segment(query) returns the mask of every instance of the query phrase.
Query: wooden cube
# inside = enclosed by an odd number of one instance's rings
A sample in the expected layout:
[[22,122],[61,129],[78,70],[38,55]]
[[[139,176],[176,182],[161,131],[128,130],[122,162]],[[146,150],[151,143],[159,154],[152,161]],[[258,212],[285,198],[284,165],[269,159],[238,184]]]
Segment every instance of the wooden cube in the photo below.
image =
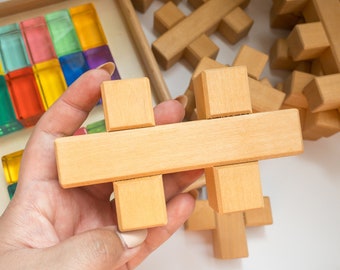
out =
[[317,112],[329,110],[336,109],[340,107],[340,75],[338,72],[337,74],[329,75],[318,77],[316,77],[304,88],[303,92],[306,97],[307,98],[310,110],[314,113]]
[[239,258],[248,257],[248,248],[243,213],[239,213],[227,214],[215,214],[216,228],[213,232],[213,237],[214,257],[221,259],[234,259]]
[[268,60],[268,55],[246,45],[243,45],[239,51],[232,65],[235,66],[245,65],[247,67],[248,73],[249,76],[255,79],[259,79],[262,72]]
[[330,45],[325,31],[323,26],[321,22],[310,23],[300,24],[296,25],[292,31],[288,36],[287,41],[290,53],[294,61],[300,61],[318,58]]
[[295,25],[299,23],[302,19],[299,15],[291,13],[285,14],[278,14],[277,10],[273,7],[272,6],[270,13],[270,26],[273,28],[285,29],[289,30],[293,29]]
[[197,111],[199,119],[206,119],[227,116],[252,113],[249,91],[247,72],[246,68],[243,65],[238,67],[227,67],[223,68],[206,70],[196,77],[193,82],[195,94]]
[[259,81],[249,77],[249,86],[252,108],[253,112],[262,112],[279,110],[284,102],[285,97],[285,93],[274,88],[266,85]]
[[128,231],[166,225],[167,221],[167,215],[165,197],[164,193],[162,175],[119,181],[114,182],[114,191],[119,229],[122,231]]
[[311,74],[303,72],[297,71],[293,71],[284,82],[283,85],[283,89],[286,94],[286,98],[284,102],[286,105],[290,105],[297,108],[308,108],[308,103],[306,98],[304,94],[303,95],[303,90],[305,87],[307,85],[313,80],[315,76]]
[[203,57],[208,57],[214,59],[216,58],[219,50],[219,48],[208,36],[204,35],[202,35],[190,44],[188,46],[185,50],[184,55],[185,59],[190,63],[194,69]]
[[307,110],[303,130],[303,138],[307,140],[315,140],[319,139],[323,137],[327,137],[331,136],[340,131],[340,116],[338,110],[332,110],[320,112],[313,113],[309,110]]
[[269,225],[273,224],[273,221],[271,208],[270,201],[269,197],[264,197],[264,206],[265,207],[256,209],[248,210],[244,212],[245,224],[247,227],[260,226]]
[[271,48],[270,53],[269,59],[270,61],[270,67],[273,69],[277,69],[290,70],[294,69],[295,65],[295,64],[292,58],[289,53],[288,47],[287,40],[282,38],[278,38]]
[[235,44],[236,43],[248,34],[254,22],[244,10],[239,7],[238,7],[224,17],[221,22],[219,26],[218,30],[231,44]]
[[273,6],[274,9],[277,14],[285,14],[298,13],[302,11],[306,4],[307,4],[308,0],[281,0],[279,1],[274,1]]
[[205,169],[207,191],[210,206],[218,213],[228,213],[244,211],[250,209],[260,208],[264,206],[258,162],[251,162],[249,163],[235,164],[209,168]]
[[169,2],[165,4],[159,9],[154,13],[154,19],[153,26],[156,31],[160,34],[164,33],[183,19],[185,18],[185,14],[172,2]]
[[308,1],[302,12],[303,15],[306,22],[308,23],[312,22],[316,22],[320,21],[320,18],[316,9],[315,5],[313,1]]
[[[103,82],[101,87],[103,100],[103,107],[105,118],[105,122],[107,131],[121,130],[135,128],[154,126],[155,124],[153,109],[151,92],[149,80],[146,78],[137,78],[139,79],[117,80],[107,81]],[[131,106],[132,103],[135,106]]]

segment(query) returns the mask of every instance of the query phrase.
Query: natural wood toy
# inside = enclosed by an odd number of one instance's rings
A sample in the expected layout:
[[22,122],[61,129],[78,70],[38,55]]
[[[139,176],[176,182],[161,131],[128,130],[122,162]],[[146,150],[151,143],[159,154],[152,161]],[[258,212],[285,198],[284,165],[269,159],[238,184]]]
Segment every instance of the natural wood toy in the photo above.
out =
[[[276,22],[284,17],[298,16],[301,20],[296,20],[294,24],[289,24],[292,30],[286,39],[278,39],[272,47],[270,55],[270,61],[272,69],[284,69],[293,71],[283,83],[283,90],[287,95],[282,108],[295,108],[299,109],[301,117],[301,125],[303,129],[303,138],[309,140],[316,140],[324,137],[328,137],[340,131],[340,116],[339,112],[340,104],[340,90],[339,85],[340,63],[340,38],[338,34],[338,28],[340,24],[340,5],[338,0],[277,0],[273,1],[272,14]],[[273,27],[283,27],[288,28],[287,23],[284,27],[283,19],[278,25],[272,23]],[[294,25],[298,21],[305,22]]]
[[[107,133],[92,134],[57,139],[55,145],[60,185],[67,188],[110,182],[114,182],[114,190],[117,208],[119,228],[123,231],[132,230],[162,225],[166,223],[166,212],[162,182],[162,174],[202,168],[207,168],[211,196],[209,200],[218,212],[232,211],[247,208],[256,208],[264,206],[258,178],[257,160],[299,154],[303,149],[299,118],[297,110],[290,110],[251,114],[251,109],[246,68],[242,66],[204,71],[194,82],[197,101],[197,111],[202,120],[159,126],[154,126],[150,89],[147,78],[104,82],[102,86],[102,95]],[[246,192],[240,194],[234,193],[235,203],[229,204],[223,193],[231,193],[220,189],[220,185],[224,185],[222,175],[235,174],[235,182],[230,184]],[[239,165],[245,168],[240,170]],[[175,151],[172,145],[176,145]],[[246,180],[251,176],[252,180]],[[253,189],[256,194],[252,194]]]
[[248,248],[246,234],[246,227],[257,226],[271,225],[273,222],[269,197],[264,197],[264,207],[256,209],[248,210],[244,212],[240,212],[224,214],[218,214],[210,207],[208,201],[204,200],[196,200],[195,208],[192,214],[185,224],[185,230],[192,231],[212,230],[214,257],[221,259],[232,259],[248,257]]
[[[201,38],[202,34],[207,36],[215,31],[220,27],[221,32],[227,35],[229,39],[235,41],[247,34],[252,24],[251,19],[244,21],[242,20],[245,24],[239,29],[232,24],[228,15],[234,18],[240,16],[247,17],[243,10],[238,10],[236,13],[229,14],[241,5],[245,4],[248,1],[240,0],[209,0],[202,4],[187,17],[177,16],[175,21],[165,19],[165,17],[170,17],[174,13],[169,10],[156,15],[155,19],[156,25],[161,23],[164,29],[171,26],[173,26],[160,36],[152,45],[152,49],[157,60],[161,67],[165,69],[168,69],[184,56],[186,50],[196,39]],[[197,55],[195,62],[196,63],[204,56],[210,56],[208,55],[202,55],[201,50],[205,49],[203,45],[199,45],[194,51],[196,51]],[[173,21],[170,25],[163,24],[162,21]],[[179,14],[178,10],[175,14]],[[175,9],[173,6],[171,10]]]

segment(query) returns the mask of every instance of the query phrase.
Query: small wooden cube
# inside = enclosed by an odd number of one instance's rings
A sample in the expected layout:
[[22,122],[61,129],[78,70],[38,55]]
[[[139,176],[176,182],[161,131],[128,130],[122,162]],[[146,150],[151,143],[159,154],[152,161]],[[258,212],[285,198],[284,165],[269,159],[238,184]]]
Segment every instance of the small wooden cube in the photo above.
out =
[[340,74],[338,73],[336,74],[328,75],[324,76],[316,77],[304,88],[303,92],[306,97],[307,98],[310,110],[314,113],[317,112],[329,110],[336,109],[340,107]]
[[[151,92],[149,80],[146,78],[136,78],[138,79],[117,80],[107,81],[103,82],[101,87],[103,100],[103,107],[105,118],[105,122],[107,131],[121,130],[144,127],[154,126],[155,124],[153,109]],[[131,106],[132,103],[135,106]]]
[[253,78],[258,80],[268,60],[268,55],[246,45],[243,45],[237,55],[232,65],[235,66],[245,65],[246,66],[248,71],[248,75]]
[[302,19],[299,15],[291,13],[285,14],[278,14],[277,9],[276,11],[274,7],[272,7],[270,13],[270,26],[273,28],[285,29],[289,30],[293,29],[295,25],[301,21]]
[[202,35],[194,41],[185,49],[184,54],[185,59],[190,63],[194,69],[203,57],[208,57],[214,59],[216,58],[219,51],[219,47],[207,36],[206,35]]
[[238,7],[224,17],[221,22],[219,26],[218,30],[231,44],[235,44],[236,43],[248,34],[254,22],[244,10],[239,7]]
[[114,191],[117,214],[118,223],[120,231],[128,231],[154,227],[159,226],[167,225],[167,215],[165,197],[164,193],[162,175],[155,175],[157,176],[146,177],[134,179],[118,181],[114,182]]
[[250,209],[260,208],[264,206],[258,162],[248,162],[250,163],[245,163],[221,166],[205,169],[207,191],[210,206],[218,213],[228,213],[244,211]]
[[240,213],[226,214],[215,214],[216,228],[213,232],[213,237],[214,257],[221,259],[234,259],[239,258],[248,257],[248,248],[243,214],[241,211]]
[[251,106],[247,73],[246,67],[242,66],[237,67],[228,67],[206,70],[196,77],[193,82],[196,101],[196,106],[199,119],[207,119],[235,115],[251,113]]
[[289,53],[288,47],[287,40],[282,38],[278,38],[271,48],[270,53],[269,59],[270,61],[270,67],[273,69],[277,69],[290,70],[294,69],[295,65],[295,64],[292,58]]
[[283,14],[298,13],[302,11],[308,1],[309,0],[282,0],[278,1],[274,1],[273,6],[273,7],[278,14]]
[[185,229],[188,230],[192,231],[207,230],[211,230],[215,229],[216,226],[215,221],[215,215],[213,209],[209,206],[209,202],[206,200],[196,200],[195,208],[193,212],[185,224]]
[[336,110],[332,110],[326,111],[313,113],[309,110],[307,110],[303,130],[303,138],[307,140],[317,140],[323,137],[329,137],[340,131],[340,116],[339,111],[335,109]]
[[249,85],[251,100],[252,108],[254,112],[262,112],[279,110],[284,102],[285,97],[285,93],[274,88],[266,85],[259,81],[249,77]]
[[297,71],[293,71],[284,82],[283,85],[283,89],[286,94],[286,98],[284,102],[285,104],[290,105],[297,108],[308,108],[308,103],[306,98],[304,94],[303,95],[303,90],[307,84],[308,85],[314,78],[314,75],[308,73]]
[[165,4],[159,9],[154,13],[154,19],[153,26],[156,31],[160,34],[164,33],[183,19],[185,18],[185,14],[172,2],[169,2]]
[[264,197],[264,206],[265,207],[256,209],[248,210],[244,212],[245,224],[247,227],[260,226],[269,225],[273,224],[273,221],[271,208],[270,201],[269,197]]
[[317,12],[315,5],[313,1],[308,1],[302,12],[303,15],[306,23],[315,22],[321,21],[320,20],[320,18]]
[[300,61],[318,58],[326,49],[330,46],[329,41],[323,26],[321,22],[310,23],[300,24],[296,25],[292,31],[289,35],[287,39],[287,43],[289,48],[289,51],[294,61]]

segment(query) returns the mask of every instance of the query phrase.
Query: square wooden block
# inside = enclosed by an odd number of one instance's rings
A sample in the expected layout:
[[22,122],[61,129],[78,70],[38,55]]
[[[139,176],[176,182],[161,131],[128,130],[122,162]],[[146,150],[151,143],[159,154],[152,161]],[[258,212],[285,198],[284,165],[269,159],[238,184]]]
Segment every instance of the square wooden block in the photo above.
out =
[[289,51],[294,61],[300,61],[314,59],[318,58],[326,49],[330,46],[329,41],[323,26],[321,22],[310,23],[300,24],[296,25],[289,35],[287,39],[287,43],[289,48]]
[[246,67],[242,66],[238,67],[226,67],[215,69],[205,70],[193,80],[197,111],[199,119],[205,119],[244,114],[252,113],[251,105],[247,72]]
[[172,2],[171,1],[165,4],[154,13],[154,19],[153,26],[156,31],[160,34],[162,34],[168,30],[180,21],[185,18],[185,14]]
[[219,49],[219,48],[208,36],[204,35],[202,35],[194,41],[185,49],[184,56],[189,63],[195,68],[202,58],[207,57],[214,59],[215,59],[218,53]]
[[254,22],[244,10],[239,7],[238,7],[224,17],[221,22],[218,29],[221,34],[232,44],[234,44],[247,35],[252,26]]
[[146,78],[136,78],[138,79],[116,80],[103,82],[101,87],[104,113],[106,126],[107,131],[123,130],[144,127],[154,126],[155,124],[152,101],[152,98],[149,80]]
[[244,211],[246,210],[260,208],[264,206],[258,161],[246,163],[236,164],[210,168],[206,169],[206,183],[208,195],[208,199],[211,207],[218,213],[228,213]]
[[242,65],[246,66],[248,71],[248,75],[253,78],[258,80],[260,77],[263,71],[268,60],[268,55],[246,45],[243,45],[237,55],[233,63],[233,66],[242,66]]
[[114,191],[119,229],[122,231],[129,231],[166,225],[167,221],[167,216],[166,205],[163,186],[162,175],[157,175],[155,176],[119,181],[114,182]]

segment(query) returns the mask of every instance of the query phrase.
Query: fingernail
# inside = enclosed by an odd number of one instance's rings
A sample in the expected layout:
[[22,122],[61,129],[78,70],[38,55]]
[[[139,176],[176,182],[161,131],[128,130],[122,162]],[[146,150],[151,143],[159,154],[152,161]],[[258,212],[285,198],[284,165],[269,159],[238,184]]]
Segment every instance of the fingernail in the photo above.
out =
[[142,229],[144,230],[140,230],[125,232],[118,232],[117,230],[117,233],[124,245],[129,248],[133,248],[138,246],[142,244],[145,240],[147,236],[148,232],[147,229]]
[[174,99],[181,103],[184,108],[186,108],[186,107],[188,103],[188,97],[185,95],[181,95],[176,98]]
[[105,63],[97,67],[97,69],[102,69],[106,71],[111,75],[109,76],[112,76],[115,70],[115,64],[112,62],[109,62]]

